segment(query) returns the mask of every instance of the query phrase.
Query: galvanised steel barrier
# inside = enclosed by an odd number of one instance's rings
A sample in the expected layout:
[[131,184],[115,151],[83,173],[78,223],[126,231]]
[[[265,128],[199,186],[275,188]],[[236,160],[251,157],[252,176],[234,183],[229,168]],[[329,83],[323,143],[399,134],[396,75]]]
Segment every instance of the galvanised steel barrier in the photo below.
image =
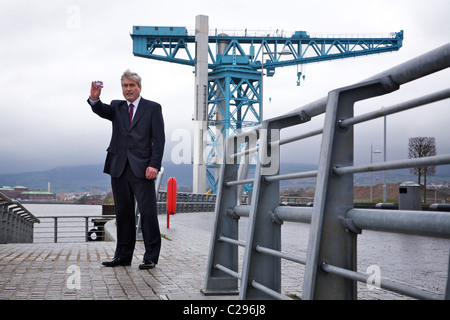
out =
[[104,226],[107,221],[115,219],[115,215],[100,215],[80,216],[75,215],[71,216],[50,216],[40,217],[41,223],[34,231],[34,241],[39,243],[48,242],[74,242],[101,241],[105,240],[105,231]]
[[[191,212],[213,212],[215,207],[216,199],[216,194],[197,194],[181,192],[177,192],[176,212],[190,213]],[[159,191],[157,199],[158,214],[165,214],[167,211],[167,191]]]
[[[195,194],[191,193],[177,192],[176,207],[176,212],[209,212],[214,211],[216,196],[213,194]],[[157,202],[158,214],[166,214],[167,210],[167,191],[160,191],[160,187],[163,175],[164,175],[164,168],[162,168],[158,174],[155,185],[156,187]],[[138,217],[138,208],[136,214]]]
[[[209,212],[214,211],[215,203],[215,195],[205,194],[177,193],[176,212]],[[155,184],[155,188],[157,204],[157,210],[158,214],[167,214],[167,191],[160,191],[161,182],[164,174],[164,167],[162,167],[157,176]],[[136,239],[143,239],[140,220],[140,214],[137,202],[135,202],[136,235]]]
[[[450,43],[441,47],[354,85],[334,90],[325,97],[285,115],[267,120],[254,130],[230,137],[226,140],[223,162],[221,168],[205,287],[202,292],[207,295],[219,295],[238,294],[240,299],[288,299],[281,292],[281,258],[305,265],[302,293],[302,299],[357,299],[357,282],[369,282],[371,275],[357,271],[357,235],[363,230],[383,231],[446,238],[450,238],[450,212],[433,212],[368,209],[355,209],[353,203],[354,173],[450,164],[450,155],[440,155],[430,157],[354,166],[354,125],[360,123],[413,108],[450,97],[450,88],[359,116],[354,117],[354,106],[355,102],[397,91],[401,85],[450,67]],[[307,138],[322,134],[322,141],[317,170],[279,175],[279,145]],[[313,207],[279,206],[279,184],[281,180],[307,178],[316,177],[316,186]],[[310,224],[309,240],[306,257],[281,251],[281,226],[284,221],[290,221]],[[379,279],[379,287],[419,299],[450,299],[449,266],[442,265],[447,274],[446,292],[444,296],[383,279]],[[237,175],[247,170],[238,170],[239,157],[246,156],[258,150],[258,159],[254,178]],[[301,132],[302,124],[314,117],[325,113],[323,128],[307,132]],[[238,204],[242,185],[253,183],[253,193],[250,207]],[[238,220],[242,217],[249,217],[248,228],[245,241],[238,238]],[[279,130],[297,125],[299,133],[293,138],[279,139]],[[238,246],[245,247],[241,272],[238,267]],[[247,147],[256,145],[255,139],[259,139],[259,147]]]
[[2,193],[0,193],[0,244],[9,243],[33,243],[33,233],[34,223],[38,223],[41,222],[20,203],[9,198]]

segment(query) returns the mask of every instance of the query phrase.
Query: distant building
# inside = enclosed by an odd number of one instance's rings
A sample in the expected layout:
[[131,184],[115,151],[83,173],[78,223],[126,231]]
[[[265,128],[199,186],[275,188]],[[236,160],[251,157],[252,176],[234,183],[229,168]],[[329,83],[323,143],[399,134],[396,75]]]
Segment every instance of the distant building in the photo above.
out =
[[20,198],[20,194],[23,192],[29,191],[30,190],[26,187],[22,186],[11,187],[7,186],[2,186],[4,187],[0,187],[0,192],[4,194],[6,196],[12,199],[16,199]]
[[8,186],[3,186],[1,187],[0,188],[0,192],[6,196],[6,197],[11,198],[15,198],[13,197],[14,193],[14,189]]
[[5,186],[0,187],[0,192],[6,196],[12,199],[23,200],[56,200],[57,198],[56,194],[46,191],[31,191],[28,187],[20,186],[13,187]]
[[104,195],[106,194],[105,191],[104,191],[97,187],[91,187],[89,190],[89,194],[93,196]]
[[20,199],[23,200],[56,200],[57,198],[57,196],[53,193],[46,191],[26,191],[21,193],[20,194]]

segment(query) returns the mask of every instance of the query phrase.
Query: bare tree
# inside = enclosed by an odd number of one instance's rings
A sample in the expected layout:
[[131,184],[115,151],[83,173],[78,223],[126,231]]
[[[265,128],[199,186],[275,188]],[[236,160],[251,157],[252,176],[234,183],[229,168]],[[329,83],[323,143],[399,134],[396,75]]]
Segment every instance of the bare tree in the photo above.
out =
[[[409,138],[408,157],[411,158],[418,158],[432,156],[436,155],[436,143],[434,137],[415,137],[413,138]],[[425,177],[424,178],[424,184],[423,182],[424,190],[424,202],[426,202],[426,181],[427,175],[435,175],[435,166],[428,166],[430,167],[425,167],[411,168],[410,171],[413,174],[418,176],[418,184],[422,183],[421,182],[421,176]]]

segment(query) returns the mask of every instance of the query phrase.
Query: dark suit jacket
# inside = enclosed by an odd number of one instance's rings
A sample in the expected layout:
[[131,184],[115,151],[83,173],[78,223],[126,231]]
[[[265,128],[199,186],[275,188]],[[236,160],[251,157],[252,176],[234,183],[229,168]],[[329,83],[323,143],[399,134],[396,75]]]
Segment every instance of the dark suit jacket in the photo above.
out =
[[161,107],[158,103],[141,98],[131,125],[129,124],[128,107],[126,100],[113,100],[110,105],[105,104],[99,101],[91,106],[94,113],[105,119],[112,121],[112,135],[104,167],[104,172],[115,178],[119,178],[125,167],[127,158],[136,177],[145,178],[146,167],[152,167],[159,170],[161,166],[165,142],[164,124]]

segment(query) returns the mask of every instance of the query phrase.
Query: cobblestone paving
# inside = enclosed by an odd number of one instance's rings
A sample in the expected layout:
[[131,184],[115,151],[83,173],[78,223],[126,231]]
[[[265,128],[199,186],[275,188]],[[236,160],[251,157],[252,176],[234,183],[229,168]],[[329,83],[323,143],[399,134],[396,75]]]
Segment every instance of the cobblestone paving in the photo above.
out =
[[[178,214],[171,217],[170,230],[165,227],[166,216],[160,216],[161,231],[164,235],[159,263],[154,270],[138,270],[143,257],[143,241],[137,242],[134,258],[131,266],[110,268],[101,266],[101,262],[112,258],[115,246],[114,242],[66,243],[6,244],[0,245],[0,300],[7,300],[65,300],[82,299],[117,300],[162,300],[177,297],[197,297],[204,286],[210,238],[211,213],[199,213],[195,214]],[[399,275],[401,282],[411,280],[420,286],[423,286],[434,292],[442,293],[445,289],[446,273],[448,262],[448,240],[433,242],[422,248],[429,256],[421,257],[420,267],[426,268],[415,277],[411,277],[411,272],[417,273],[414,262],[416,258],[411,250],[417,249],[417,244],[413,242],[411,246],[396,247],[388,238],[383,244],[362,238],[361,266],[363,273],[368,265],[379,263],[382,256],[388,255],[389,259],[393,259],[390,265],[394,267],[392,275]],[[282,292],[300,297],[304,267],[284,260],[282,266]],[[297,225],[283,224],[283,250],[301,254],[306,251],[307,229],[301,229]],[[358,284],[359,299],[406,299],[405,297],[382,290],[368,290],[364,284]],[[412,255],[412,259],[403,263],[398,261],[398,257],[403,255]],[[241,261],[244,249],[240,250]],[[240,232],[245,233],[245,225]],[[365,257],[369,251],[371,258]],[[395,253],[400,249],[402,253]]]

